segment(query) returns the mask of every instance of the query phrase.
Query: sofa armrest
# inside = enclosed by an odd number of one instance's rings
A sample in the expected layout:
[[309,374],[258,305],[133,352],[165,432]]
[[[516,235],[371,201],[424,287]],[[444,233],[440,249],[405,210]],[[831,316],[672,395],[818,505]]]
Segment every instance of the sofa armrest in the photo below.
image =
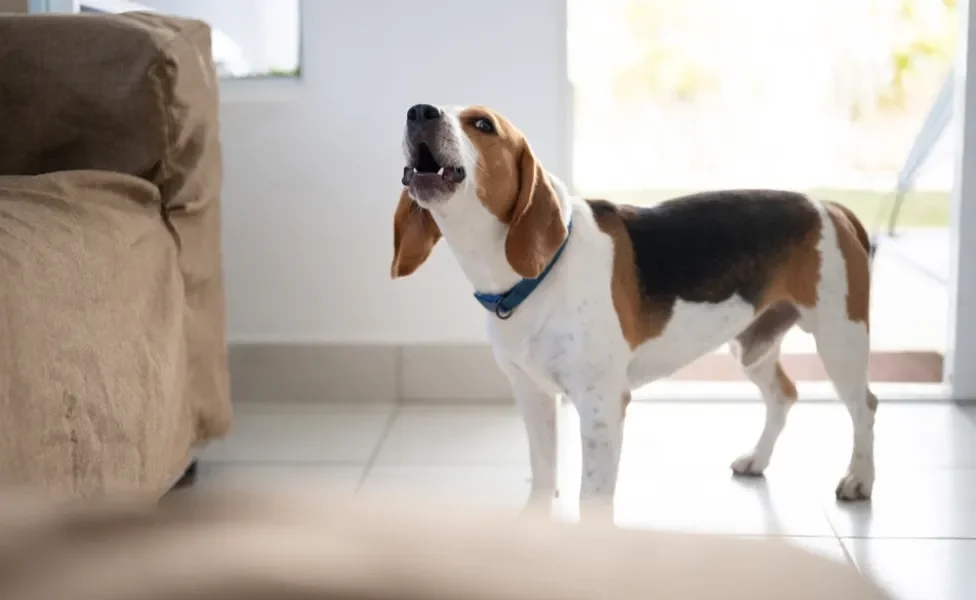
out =
[[184,329],[189,373],[186,398],[196,419],[200,440],[222,436],[228,429],[231,417],[221,250],[220,197],[222,179],[218,116],[218,82],[212,58],[209,25],[200,21],[150,13],[128,13],[119,15],[0,15],[0,160],[0,175],[36,175],[75,170],[109,171],[138,177],[155,185],[161,192],[162,216],[179,249],[179,266],[185,291]]

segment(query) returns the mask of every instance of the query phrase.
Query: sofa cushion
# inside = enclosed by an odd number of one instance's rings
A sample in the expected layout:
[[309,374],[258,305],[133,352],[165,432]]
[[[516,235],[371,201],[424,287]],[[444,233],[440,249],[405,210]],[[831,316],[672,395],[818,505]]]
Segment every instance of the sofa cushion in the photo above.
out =
[[183,341],[183,286],[179,271],[176,244],[159,216],[159,189],[136,177],[105,172],[79,171],[35,176],[0,176],[0,376],[0,484],[31,485],[74,496],[138,490],[151,494],[162,493],[185,468],[195,433],[194,418],[183,398],[186,381],[186,353]]
[[154,180],[164,148],[164,115],[161,109],[159,90],[149,82],[149,74],[158,69],[160,49],[150,33],[132,25],[125,19],[56,15],[6,16],[0,19],[0,106],[4,112],[0,124],[0,174],[26,175],[73,169],[93,169],[119,172]]

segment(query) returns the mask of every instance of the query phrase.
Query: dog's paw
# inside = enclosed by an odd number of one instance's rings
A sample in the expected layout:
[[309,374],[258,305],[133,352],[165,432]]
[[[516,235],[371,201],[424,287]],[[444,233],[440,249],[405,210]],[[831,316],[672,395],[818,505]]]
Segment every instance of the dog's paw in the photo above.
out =
[[554,500],[558,498],[558,491],[555,491],[551,494],[532,494],[523,506],[519,515],[531,517],[540,517],[544,518],[552,516],[554,505]]
[[753,454],[749,454],[741,457],[732,462],[731,467],[734,475],[744,477],[757,477],[762,476],[764,471],[768,465],[768,460],[762,460],[761,457],[757,457]]
[[847,502],[866,500],[870,499],[872,493],[873,483],[873,476],[848,472],[840,481],[837,486],[835,492],[837,500]]

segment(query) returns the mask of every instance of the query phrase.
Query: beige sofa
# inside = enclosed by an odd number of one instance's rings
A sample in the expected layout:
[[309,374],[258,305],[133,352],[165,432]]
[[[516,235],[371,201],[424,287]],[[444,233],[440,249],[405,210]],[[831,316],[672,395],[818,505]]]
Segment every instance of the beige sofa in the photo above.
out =
[[70,496],[88,497],[115,492],[134,492],[159,497],[181,476],[199,444],[226,434],[231,420],[221,265],[220,216],[221,159],[218,132],[218,88],[210,53],[209,28],[201,22],[144,14],[118,16],[0,16],[0,485],[30,485]]

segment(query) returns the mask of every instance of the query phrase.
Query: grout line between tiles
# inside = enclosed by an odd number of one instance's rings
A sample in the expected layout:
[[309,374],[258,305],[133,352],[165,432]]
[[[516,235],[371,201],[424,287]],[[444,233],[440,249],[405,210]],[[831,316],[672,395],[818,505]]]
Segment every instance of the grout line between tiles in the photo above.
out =
[[845,557],[849,564],[851,565],[860,572],[860,568],[851,553],[848,549],[846,544],[844,544],[843,538],[839,537],[832,523],[830,523],[828,518],[831,529],[835,531],[835,539],[840,546]]
[[833,534],[834,539],[841,547],[842,552],[848,563],[860,572],[860,568],[855,561],[851,554],[848,550],[834,524],[830,517],[830,512],[825,504],[820,501],[818,504],[824,518]]
[[340,467],[344,468],[361,467],[365,465],[364,461],[348,460],[337,460],[333,461],[325,460],[247,460],[225,459],[211,459],[207,458],[198,460],[200,465],[239,466],[265,468],[285,467],[289,468],[294,467]]
[[[721,530],[712,531],[702,530],[706,535],[728,536],[749,539],[770,539],[789,540],[793,539],[816,540],[830,540],[839,541],[836,536],[817,534],[789,533],[776,532],[762,533],[735,533],[725,532]],[[686,532],[691,530],[682,530]]]
[[358,493],[366,481],[399,415],[400,411],[400,406],[395,406],[391,412],[372,452],[368,458],[359,481],[356,486],[355,492]]
[[394,399],[395,397],[394,405],[398,407],[404,404],[403,400],[405,396],[404,357],[404,346],[400,345],[396,347],[393,366],[394,376]]
[[839,540],[858,540],[881,541],[959,541],[972,542],[976,543],[976,537],[956,536],[841,536]]

